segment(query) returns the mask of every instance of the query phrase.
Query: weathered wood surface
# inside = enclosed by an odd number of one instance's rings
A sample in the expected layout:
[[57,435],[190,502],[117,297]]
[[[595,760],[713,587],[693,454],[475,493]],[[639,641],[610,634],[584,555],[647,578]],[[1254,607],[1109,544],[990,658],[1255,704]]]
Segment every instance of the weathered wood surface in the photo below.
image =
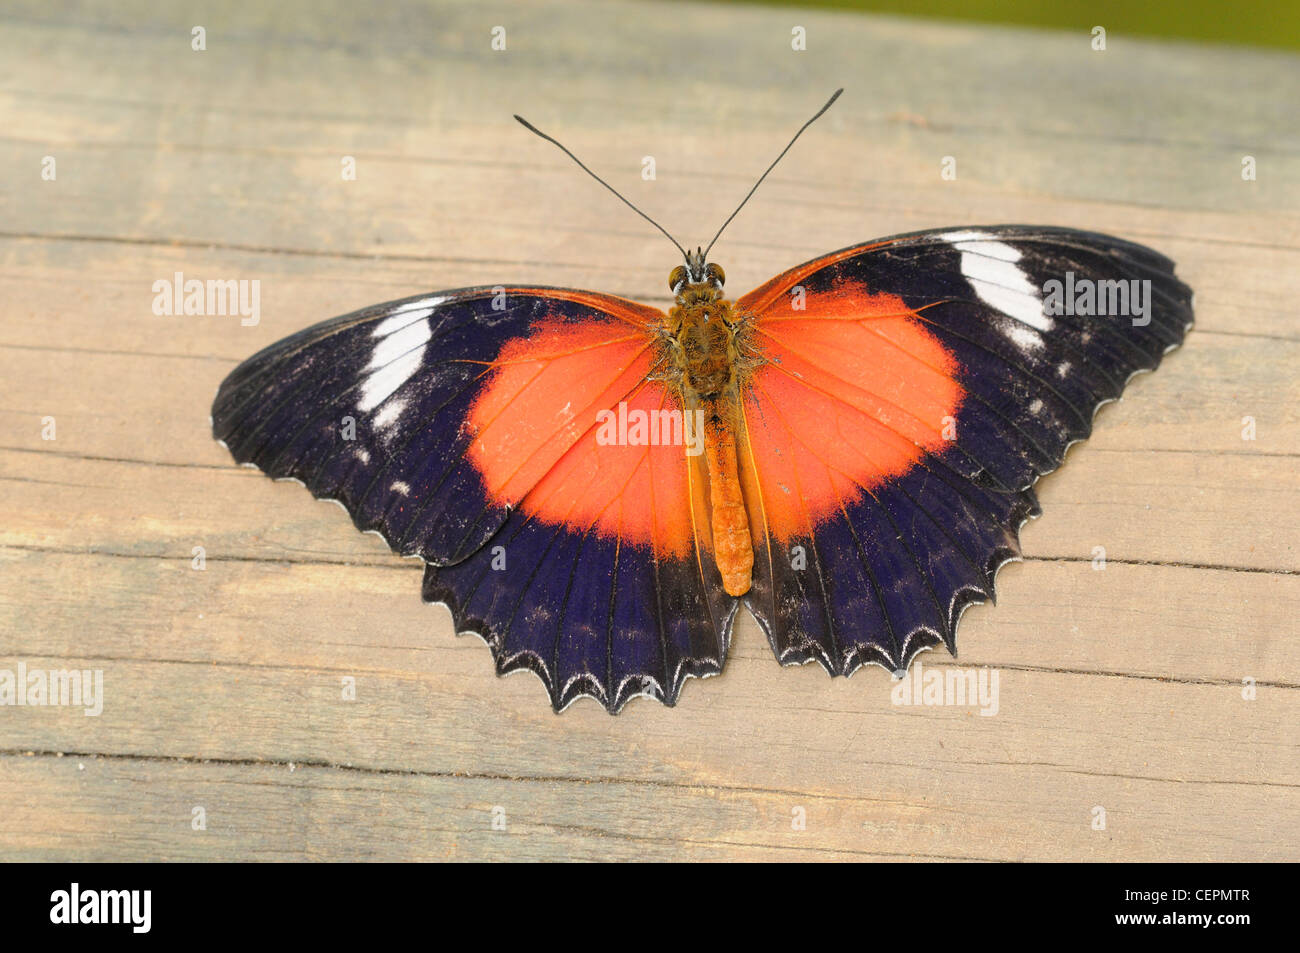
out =
[[[685,858],[1300,859],[1298,455],[1300,247],[1300,59],[1287,54],[1139,42],[1119,36],[1095,53],[1086,34],[1032,32],[774,9],[541,3],[525,7],[243,3],[205,13],[207,51],[193,52],[187,7],[133,2],[87,5],[17,0],[0,12],[0,667],[102,668],[106,707],[98,718],[67,708],[0,708],[0,858]],[[557,718],[534,678],[495,679],[483,644],[454,637],[447,612],[419,602],[420,571],[298,488],[236,467],[208,435],[208,407],[218,382],[240,359],[288,332],[370,303],[441,287],[519,280],[597,288],[664,304],[668,244],[509,118],[518,111],[557,135],[687,241],[710,235],[789,133],[839,84],[848,92],[770,179],[715,251],[737,293],[796,261],[876,235],[923,227],[1010,221],[1068,224],[1117,233],[1164,250],[1198,293],[1197,328],[1184,348],[1099,415],[1097,434],[1040,486],[1045,517],[1024,528],[1025,561],[1000,574],[1001,603],[966,613],[959,664],[1000,671],[1000,712],[892,706],[888,675],[876,668],[833,682],[818,669],[779,670],[752,619],[743,621],[724,676],[688,685],[676,710],[640,700],[615,719],[586,699]],[[151,284],[173,275],[261,280],[261,319],[154,316]],[[792,26],[807,27],[808,51],[790,50]],[[1258,181],[1241,180],[1242,156],[1257,157]],[[640,179],[642,156],[656,156],[657,180]],[[957,181],[939,178],[945,155],[957,157]],[[507,27],[507,51],[489,48],[496,24]],[[357,158],[357,180],[341,179],[342,156]],[[191,549],[206,548],[207,570],[191,570]],[[57,180],[40,178],[45,155],[57,159]],[[206,809],[207,831],[191,830],[194,807]],[[56,440],[42,440],[43,417],[56,418]]]

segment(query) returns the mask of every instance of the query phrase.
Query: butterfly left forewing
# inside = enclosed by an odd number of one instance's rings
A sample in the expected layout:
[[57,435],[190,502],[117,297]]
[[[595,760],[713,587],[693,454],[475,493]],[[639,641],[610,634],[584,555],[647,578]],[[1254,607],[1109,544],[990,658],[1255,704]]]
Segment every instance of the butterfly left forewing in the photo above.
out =
[[239,462],[255,465],[274,477],[299,479],[317,496],[341,501],[360,528],[377,531],[399,552],[426,560],[424,597],[450,605],[458,631],[474,631],[491,646],[499,673],[527,668],[541,677],[557,710],[587,694],[614,711],[639,694],[674,703],[685,677],[719,672],[736,603],[702,567],[693,531],[691,495],[682,445],[598,440],[601,414],[680,412],[670,391],[652,376],[653,336],[663,313],[622,299],[567,289],[497,287],[448,292],[381,305],[307,329],[250,358],[223,382],[213,407],[213,429]]

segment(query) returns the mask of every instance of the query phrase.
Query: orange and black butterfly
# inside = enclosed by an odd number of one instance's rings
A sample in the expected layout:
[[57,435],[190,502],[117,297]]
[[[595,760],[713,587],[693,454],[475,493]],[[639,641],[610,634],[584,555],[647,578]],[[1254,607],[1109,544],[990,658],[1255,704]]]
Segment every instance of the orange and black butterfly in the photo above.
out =
[[1019,528],[1039,511],[1031,485],[1091,430],[1094,412],[1181,342],[1192,324],[1191,294],[1162,254],[1115,237],[1063,228],[1015,225],[950,228],[905,234],[843,249],[791,269],[732,302],[723,295],[724,272],[701,251],[686,253],[668,279],[676,303],[667,311],[595,292],[532,286],[474,287],[383,303],[306,329],[247,359],[223,381],[213,407],[213,429],[237,460],[341,502],[360,529],[379,532],[396,552],[425,560],[424,599],[449,605],[458,631],[478,633],[492,649],[499,675],[526,667],[540,676],[557,711],[585,693],[615,712],[636,695],[675,704],[685,677],[718,674],[725,663],[733,621],[742,601],[759,621],[782,665],[818,661],[831,675],[849,675],[866,662],[902,671],[919,651],[943,643],[955,654],[955,630],[963,608],[993,596],[996,570],[1019,555]]

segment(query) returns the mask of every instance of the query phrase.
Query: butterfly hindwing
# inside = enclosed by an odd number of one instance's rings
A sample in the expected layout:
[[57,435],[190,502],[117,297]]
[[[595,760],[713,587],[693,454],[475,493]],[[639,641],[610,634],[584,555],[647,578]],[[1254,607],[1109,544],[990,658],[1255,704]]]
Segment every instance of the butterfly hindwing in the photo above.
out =
[[[725,661],[730,630],[739,602],[723,593],[718,573],[703,543],[682,553],[664,552],[646,543],[546,523],[515,509],[489,545],[457,565],[425,567],[424,599],[449,604],[459,629],[479,633],[493,650],[499,675],[526,668],[540,676],[557,711],[582,694],[592,695],[614,713],[633,697],[646,695],[674,705],[685,678],[719,674]],[[663,501],[669,507],[686,506],[685,495]],[[684,467],[679,447],[674,466]]]
[[458,631],[473,631],[490,644],[500,673],[528,668],[542,677],[556,709],[587,693],[614,711],[641,693],[673,704],[685,677],[720,672],[737,601],[723,594],[705,539],[695,535],[700,484],[681,445],[604,445],[597,437],[601,412],[673,410],[671,397],[651,376],[652,334],[663,313],[621,299],[565,289],[495,287],[453,291],[380,305],[306,329],[249,358],[223,382],[213,406],[213,431],[239,462],[254,465],[275,478],[297,478],[319,497],[341,501],[360,529],[377,531],[397,552],[426,560],[425,598],[449,604]]
[[[1092,232],[1030,226],[993,226],[918,232],[843,250],[792,269],[736,302],[736,310],[752,325],[766,362],[755,374],[744,399],[743,459],[756,555],[754,585],[746,600],[784,663],[818,660],[833,674],[848,674],[867,660],[894,670],[905,668],[918,650],[944,642],[954,652],[956,623],[966,605],[992,597],[996,568],[1019,554],[1018,527],[1037,511],[1033,480],[1059,465],[1070,443],[1088,437],[1096,408],[1118,396],[1133,373],[1154,368],[1191,326],[1190,290],[1174,277],[1171,262],[1148,248]],[[1056,280],[1067,290],[1096,282],[1134,282],[1147,297],[1144,315],[1048,314],[1043,304]]]

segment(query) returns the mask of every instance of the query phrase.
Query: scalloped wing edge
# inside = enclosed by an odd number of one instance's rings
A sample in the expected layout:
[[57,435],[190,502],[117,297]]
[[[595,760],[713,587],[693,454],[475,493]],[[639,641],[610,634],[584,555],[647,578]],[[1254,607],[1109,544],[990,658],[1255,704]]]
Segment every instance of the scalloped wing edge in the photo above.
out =
[[581,697],[590,697],[600,703],[610,715],[617,715],[632,699],[645,697],[657,700],[668,707],[675,707],[687,679],[712,677],[721,674],[728,654],[731,635],[739,606],[738,599],[730,604],[720,635],[720,663],[704,658],[685,658],[679,661],[667,686],[649,673],[625,677],[611,694],[600,680],[587,673],[575,676],[560,684],[552,676],[545,660],[534,651],[526,650],[510,655],[503,654],[501,639],[485,621],[467,614],[451,588],[431,581],[426,573],[422,587],[422,600],[428,604],[445,606],[450,612],[457,637],[472,635],[480,639],[490,650],[498,678],[522,671],[532,672],[544,686],[555,713],[560,714]]

